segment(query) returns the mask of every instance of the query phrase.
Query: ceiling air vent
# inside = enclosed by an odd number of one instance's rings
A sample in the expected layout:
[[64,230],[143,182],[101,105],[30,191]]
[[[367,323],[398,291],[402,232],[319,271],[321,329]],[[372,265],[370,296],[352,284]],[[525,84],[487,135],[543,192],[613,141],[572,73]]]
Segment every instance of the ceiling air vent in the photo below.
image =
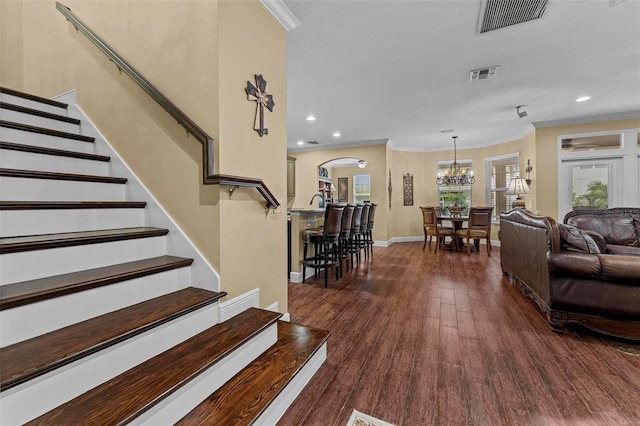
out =
[[499,66],[494,66],[486,68],[473,70],[470,73],[469,80],[472,81],[487,79],[496,77]]
[[316,141],[315,141],[310,141],[306,142],[309,144],[316,145],[320,143]]
[[482,0],[478,25],[477,33],[483,33],[540,18],[544,13],[549,0]]

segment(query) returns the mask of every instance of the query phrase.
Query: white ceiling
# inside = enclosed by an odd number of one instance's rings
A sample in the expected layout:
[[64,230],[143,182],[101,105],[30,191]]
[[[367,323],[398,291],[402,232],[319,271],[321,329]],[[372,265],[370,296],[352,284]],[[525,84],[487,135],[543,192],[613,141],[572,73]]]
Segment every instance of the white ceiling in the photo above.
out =
[[[640,117],[640,0],[551,0],[541,19],[481,34],[476,33],[481,0],[350,1],[284,0],[285,4],[301,23],[288,33],[288,77],[287,147],[290,152],[390,142],[395,150],[430,151],[452,149],[452,135],[458,135],[458,149],[485,146],[521,138],[533,128],[554,123],[596,121],[602,119]],[[470,70],[499,65],[497,79],[469,82]],[[515,107],[523,104],[529,116],[519,119]],[[579,103],[573,101],[581,95],[593,96],[590,101]],[[309,114],[316,116],[316,122],[306,121]],[[442,129],[454,129],[453,133],[441,134]],[[306,141],[318,141],[319,145],[308,145]],[[337,131],[342,134],[338,139],[331,136]]]

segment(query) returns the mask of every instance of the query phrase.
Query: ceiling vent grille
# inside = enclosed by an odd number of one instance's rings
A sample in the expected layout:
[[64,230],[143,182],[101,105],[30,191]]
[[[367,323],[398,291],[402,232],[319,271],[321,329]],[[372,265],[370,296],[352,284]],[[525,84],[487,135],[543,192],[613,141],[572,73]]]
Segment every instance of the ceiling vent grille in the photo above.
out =
[[478,26],[478,33],[482,33],[541,18],[545,11],[549,0],[483,0],[481,7]]

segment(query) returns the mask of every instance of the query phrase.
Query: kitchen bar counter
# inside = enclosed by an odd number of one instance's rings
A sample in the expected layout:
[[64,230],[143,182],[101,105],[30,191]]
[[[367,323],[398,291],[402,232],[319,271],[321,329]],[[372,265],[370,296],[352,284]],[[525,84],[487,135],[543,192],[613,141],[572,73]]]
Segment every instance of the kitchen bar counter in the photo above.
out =
[[308,228],[315,227],[323,225],[325,209],[290,209],[288,212],[288,223],[290,232],[289,245],[290,268],[289,273],[289,280],[292,282],[301,282],[302,278],[303,242],[303,231]]

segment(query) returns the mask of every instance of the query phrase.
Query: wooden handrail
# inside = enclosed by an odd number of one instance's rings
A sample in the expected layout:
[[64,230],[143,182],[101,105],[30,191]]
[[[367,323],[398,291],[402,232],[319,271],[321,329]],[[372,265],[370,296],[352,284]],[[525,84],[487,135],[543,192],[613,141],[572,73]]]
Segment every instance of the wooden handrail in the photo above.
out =
[[267,208],[276,209],[280,204],[261,179],[226,175],[218,175],[214,173],[214,140],[190,118],[105,43],[71,12],[70,8],[56,1],[56,7],[77,30],[83,34],[115,63],[119,70],[123,71],[131,78],[150,96],[172,116],[181,125],[203,145],[203,184],[218,184],[231,185],[235,187],[254,187],[267,202]]

